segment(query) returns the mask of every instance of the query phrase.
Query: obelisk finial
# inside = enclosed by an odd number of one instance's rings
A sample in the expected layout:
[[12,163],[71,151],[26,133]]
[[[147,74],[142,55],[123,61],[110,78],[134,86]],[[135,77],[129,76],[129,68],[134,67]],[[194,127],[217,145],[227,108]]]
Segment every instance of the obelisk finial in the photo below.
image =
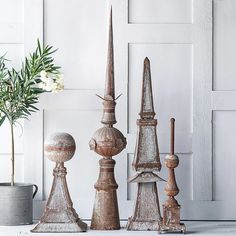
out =
[[108,49],[107,59],[106,78],[105,86],[104,99],[107,100],[115,100],[115,94],[114,75],[114,64],[113,45],[113,35],[112,16],[112,8],[111,6],[110,13],[110,17],[109,30]]
[[153,103],[153,97],[152,90],[151,77],[150,66],[150,62],[148,58],[146,57],[144,61],[143,78],[142,96],[141,105],[141,109],[140,114],[141,118],[148,119],[153,119],[155,115]]
[[160,211],[158,194],[156,181],[164,181],[155,173],[161,170],[161,164],[159,154],[156,126],[157,126],[157,119],[153,119],[155,115],[153,105],[152,86],[151,81],[150,64],[149,59],[145,57],[144,63],[142,87],[142,95],[141,110],[140,114],[141,118],[137,120],[137,124],[138,128],[136,145],[134,155],[133,167],[138,172],[135,176],[129,179],[129,183],[138,183],[138,188],[136,200],[133,215],[129,219],[127,225],[127,230],[138,230],[145,231],[158,229],[158,224],[162,219]]

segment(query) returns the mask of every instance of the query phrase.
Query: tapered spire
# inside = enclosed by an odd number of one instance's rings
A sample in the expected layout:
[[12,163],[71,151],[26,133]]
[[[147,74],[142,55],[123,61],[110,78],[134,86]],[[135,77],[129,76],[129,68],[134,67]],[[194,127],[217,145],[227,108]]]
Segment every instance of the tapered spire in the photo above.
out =
[[106,74],[105,89],[103,101],[103,116],[101,122],[106,125],[111,126],[115,124],[116,123],[115,110],[116,103],[115,100],[115,93],[114,72],[114,66],[113,45],[113,37],[112,16],[112,9],[111,7],[110,14],[109,37],[108,42],[107,66],[106,70]]
[[107,60],[106,77],[105,88],[104,99],[107,100],[115,100],[115,94],[114,75],[114,64],[113,45],[113,35],[112,16],[112,8],[111,6],[110,12],[110,16],[109,35]]
[[149,59],[146,57],[144,61],[143,78],[142,96],[141,105],[141,109],[140,114],[141,118],[148,119],[153,119],[155,115],[153,103],[152,84],[151,80],[150,63]]

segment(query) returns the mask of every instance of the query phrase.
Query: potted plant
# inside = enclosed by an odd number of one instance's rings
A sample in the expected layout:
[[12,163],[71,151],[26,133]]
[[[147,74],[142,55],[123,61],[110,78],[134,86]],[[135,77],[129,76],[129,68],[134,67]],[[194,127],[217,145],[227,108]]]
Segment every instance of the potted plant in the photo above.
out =
[[[55,52],[51,46],[42,47],[38,39],[36,50],[25,59],[20,70],[18,72],[15,68],[7,69],[6,62],[8,61],[4,55],[0,57],[0,126],[6,121],[10,123],[11,143],[11,178],[9,183],[0,183],[0,225],[15,225],[28,224],[32,223],[32,200],[37,191],[37,185],[22,183],[15,183],[15,161],[14,128],[19,121],[19,119],[28,119],[30,115],[38,110],[36,104],[38,103],[40,94],[46,92],[56,92],[63,89],[63,78],[59,71],[60,67],[54,65],[54,60],[52,56]],[[36,188],[33,195],[33,186],[35,186]]]

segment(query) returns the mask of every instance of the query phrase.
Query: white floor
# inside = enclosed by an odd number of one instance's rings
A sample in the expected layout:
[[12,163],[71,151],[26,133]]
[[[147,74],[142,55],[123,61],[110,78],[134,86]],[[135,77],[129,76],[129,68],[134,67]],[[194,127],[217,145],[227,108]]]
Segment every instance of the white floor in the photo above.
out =
[[[133,236],[137,235],[138,236],[142,235],[149,236],[158,236],[157,232],[143,232],[131,231],[127,231],[123,228],[117,231],[99,231],[89,230],[85,233],[62,234],[38,234],[40,233],[34,234],[30,233],[30,231],[33,227],[33,225],[29,225],[25,226],[0,226],[0,236],[24,236],[28,235],[43,236],[48,235],[52,236],[81,235],[94,235],[99,236],[108,235],[129,236]],[[184,222],[187,228],[187,234],[198,235],[216,235],[220,236],[228,235],[232,235],[236,236],[236,222],[229,222],[225,221],[219,222],[193,221]],[[125,225],[125,222],[122,222],[123,226]],[[160,235],[165,235],[164,233]],[[173,234],[176,235],[176,233]]]

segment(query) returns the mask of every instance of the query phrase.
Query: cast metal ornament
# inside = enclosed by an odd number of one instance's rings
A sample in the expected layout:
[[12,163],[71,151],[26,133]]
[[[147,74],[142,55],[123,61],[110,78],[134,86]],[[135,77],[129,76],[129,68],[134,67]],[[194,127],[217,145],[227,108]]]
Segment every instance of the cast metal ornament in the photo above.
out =
[[61,232],[66,233],[85,232],[87,229],[87,224],[81,221],[78,216],[73,206],[72,200],[71,200],[66,180],[66,176],[67,172],[64,166],[64,162],[70,160],[73,156],[75,152],[76,146],[75,142],[73,138],[70,134],[66,133],[54,133],[45,143],[45,156],[52,161],[57,163],[53,170],[53,174],[54,178],[50,194],[43,214],[35,228],[31,230],[31,232],[38,233],[54,233]]
[[110,16],[109,39],[108,51],[107,66],[105,89],[104,98],[102,98],[103,102],[103,116],[101,122],[104,126],[95,132],[89,144],[90,148],[103,157],[99,162],[100,167],[100,171],[98,179],[95,185],[96,192],[94,205],[91,224],[91,229],[100,230],[116,230],[120,229],[120,224],[118,206],[116,190],[118,186],[115,180],[114,173],[115,160],[111,157],[118,154],[126,147],[126,139],[120,131],[112,126],[116,123],[115,110],[116,101],[115,95],[114,72],[113,47],[112,11],[111,8]]
[[178,167],[179,161],[179,160],[178,156],[174,154],[174,127],[175,119],[171,117],[170,123],[171,121],[171,150],[170,155],[165,156],[165,164],[168,169],[168,178],[166,187],[164,191],[168,197],[166,201],[163,205],[163,221],[160,223],[158,231],[159,233],[166,232],[171,232],[180,231],[184,234],[186,232],[186,228],[184,224],[180,222],[180,210],[181,206],[180,206],[175,198],[175,197],[179,192],[179,190],[176,182],[174,168]]
[[129,179],[129,183],[138,183],[138,190],[133,215],[128,219],[127,230],[138,230],[142,231],[149,230],[158,230],[158,224],[162,219],[160,211],[158,194],[156,181],[165,181],[155,173],[161,170],[161,164],[159,154],[158,144],[156,131],[157,121],[154,117],[155,115],[153,103],[153,99],[150,66],[150,62],[148,58],[145,58],[144,63],[141,106],[140,119],[137,120],[138,131],[135,152],[134,156],[133,167],[138,173],[133,177]]

